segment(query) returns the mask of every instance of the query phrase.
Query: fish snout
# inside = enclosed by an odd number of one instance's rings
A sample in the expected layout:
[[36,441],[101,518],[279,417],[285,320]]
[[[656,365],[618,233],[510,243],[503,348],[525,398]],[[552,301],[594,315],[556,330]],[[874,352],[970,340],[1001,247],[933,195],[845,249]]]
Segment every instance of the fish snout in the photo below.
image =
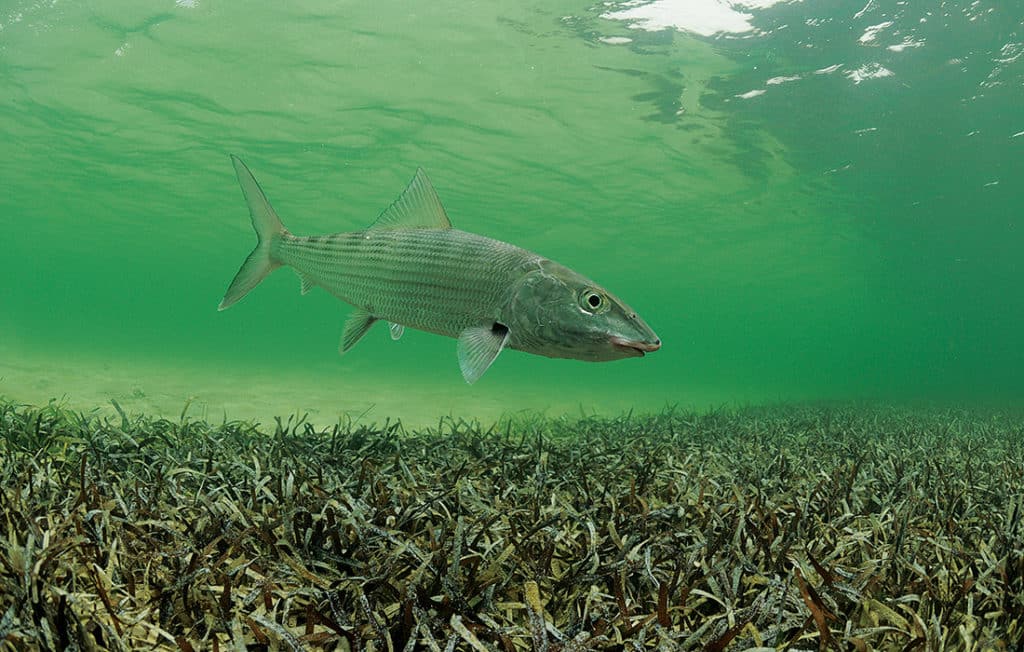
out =
[[634,340],[613,336],[609,339],[613,346],[621,350],[628,351],[630,355],[641,357],[646,353],[656,351],[661,348],[661,340],[656,337],[646,340]]

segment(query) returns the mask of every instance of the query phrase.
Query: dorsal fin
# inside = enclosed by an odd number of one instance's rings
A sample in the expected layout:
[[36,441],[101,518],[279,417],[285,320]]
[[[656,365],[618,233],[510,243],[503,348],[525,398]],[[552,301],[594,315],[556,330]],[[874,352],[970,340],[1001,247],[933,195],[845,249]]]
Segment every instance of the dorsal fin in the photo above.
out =
[[370,229],[426,228],[437,229],[450,229],[451,225],[439,198],[422,168],[418,168],[416,174],[396,201],[379,216]]

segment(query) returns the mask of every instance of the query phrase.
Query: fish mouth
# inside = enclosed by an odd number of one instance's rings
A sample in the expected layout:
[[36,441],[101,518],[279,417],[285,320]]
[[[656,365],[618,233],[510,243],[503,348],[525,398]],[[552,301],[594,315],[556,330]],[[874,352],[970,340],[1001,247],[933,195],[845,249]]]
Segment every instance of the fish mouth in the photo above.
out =
[[635,340],[630,340],[620,337],[614,336],[610,338],[611,345],[620,350],[628,351],[630,356],[642,357],[648,352],[653,352],[661,348],[661,342],[659,338],[652,342]]

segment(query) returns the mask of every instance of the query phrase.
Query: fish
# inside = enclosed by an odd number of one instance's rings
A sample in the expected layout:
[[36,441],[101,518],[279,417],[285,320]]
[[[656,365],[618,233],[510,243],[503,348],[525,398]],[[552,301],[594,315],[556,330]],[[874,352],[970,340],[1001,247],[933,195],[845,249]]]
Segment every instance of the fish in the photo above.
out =
[[400,339],[406,327],[457,339],[457,356],[463,379],[470,384],[477,382],[505,348],[553,358],[604,361],[643,356],[662,347],[660,338],[632,308],[595,282],[554,261],[509,243],[455,229],[425,172],[420,167],[401,195],[367,229],[323,235],[296,236],[286,229],[250,170],[236,155],[230,155],[258,241],[232,281],[218,307],[221,311],[235,304],[278,267],[289,266],[299,275],[302,295],[318,286],[354,308],[344,325],[338,352],[345,354],[380,320],[388,323],[392,339]]

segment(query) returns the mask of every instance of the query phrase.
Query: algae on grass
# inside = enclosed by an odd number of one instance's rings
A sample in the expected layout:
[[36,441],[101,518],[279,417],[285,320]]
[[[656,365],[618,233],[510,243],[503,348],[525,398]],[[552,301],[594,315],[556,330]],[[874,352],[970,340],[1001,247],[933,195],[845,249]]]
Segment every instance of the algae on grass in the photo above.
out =
[[475,423],[447,418],[431,429],[409,432],[396,423],[318,429],[301,419],[280,420],[270,432],[248,423],[153,420],[119,411],[116,418],[0,402],[0,639],[3,649],[228,649],[429,650],[744,649],[755,646],[783,649],[1011,649],[1022,640],[1024,604],[1024,419],[998,414],[811,406],[597,419],[522,419],[484,429]]

